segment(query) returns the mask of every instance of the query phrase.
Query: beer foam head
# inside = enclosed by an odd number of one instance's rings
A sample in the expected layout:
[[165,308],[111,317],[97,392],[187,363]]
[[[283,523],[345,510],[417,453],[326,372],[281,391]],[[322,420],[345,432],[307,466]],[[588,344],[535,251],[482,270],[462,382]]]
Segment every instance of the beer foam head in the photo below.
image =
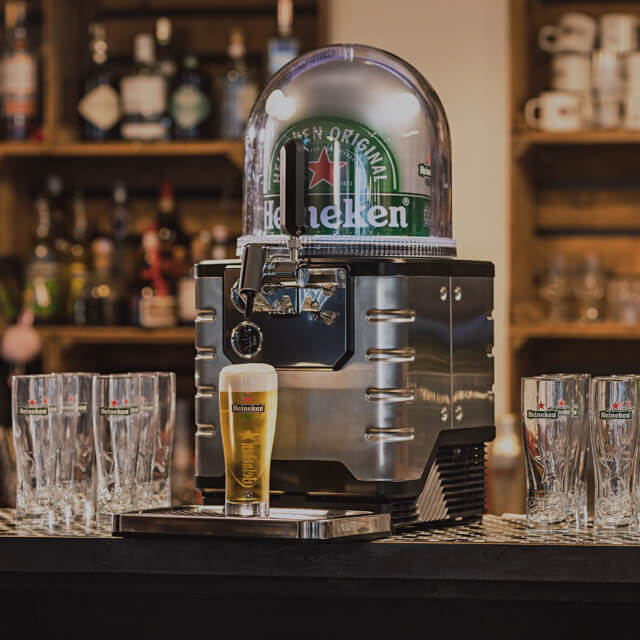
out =
[[229,365],[222,369],[219,376],[219,390],[221,393],[226,391],[249,392],[265,392],[277,390],[278,384],[277,371],[270,365],[262,363],[249,363],[247,364]]

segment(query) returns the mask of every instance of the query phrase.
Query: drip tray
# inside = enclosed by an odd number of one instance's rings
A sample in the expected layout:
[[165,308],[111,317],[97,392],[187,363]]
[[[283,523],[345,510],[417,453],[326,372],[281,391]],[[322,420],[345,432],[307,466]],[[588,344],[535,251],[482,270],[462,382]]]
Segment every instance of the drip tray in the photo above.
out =
[[164,508],[125,513],[114,516],[113,535],[146,534],[209,536],[220,537],[264,538],[298,540],[324,540],[354,538],[381,538],[391,534],[390,514],[378,514],[367,511],[347,510],[331,510],[300,508],[271,508],[269,517],[225,517],[222,506],[194,506]]

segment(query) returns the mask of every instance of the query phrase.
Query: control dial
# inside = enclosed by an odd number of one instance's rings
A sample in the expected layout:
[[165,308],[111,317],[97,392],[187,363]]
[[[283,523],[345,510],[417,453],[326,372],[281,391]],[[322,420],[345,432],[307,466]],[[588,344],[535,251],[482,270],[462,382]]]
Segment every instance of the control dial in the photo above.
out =
[[248,321],[244,321],[234,327],[231,333],[231,345],[235,353],[243,359],[250,359],[259,354],[262,348],[263,340],[263,333],[259,326],[252,322]]

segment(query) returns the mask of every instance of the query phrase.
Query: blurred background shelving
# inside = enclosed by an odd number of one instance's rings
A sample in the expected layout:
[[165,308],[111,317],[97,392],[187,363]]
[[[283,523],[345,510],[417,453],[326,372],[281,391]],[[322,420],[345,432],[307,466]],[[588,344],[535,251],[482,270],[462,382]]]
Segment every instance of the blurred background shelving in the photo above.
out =
[[[246,70],[259,91],[267,81],[267,53],[270,40],[278,34],[276,0],[28,0],[26,22],[38,69],[37,125],[26,141],[0,140],[0,257],[4,276],[24,288],[26,267],[36,242],[34,236],[39,219],[35,200],[42,195],[51,176],[56,175],[63,186],[62,196],[68,233],[74,228],[74,195],[80,192],[92,235],[113,235],[114,184],[124,182],[129,231],[141,252],[145,231],[156,219],[161,185],[168,185],[186,244],[202,232],[223,229],[225,234],[216,256],[207,250],[202,257],[233,257],[236,237],[240,234],[244,143],[241,137],[222,137],[220,85],[229,68],[230,35],[240,29],[244,37]],[[134,70],[134,41],[137,33],[155,34],[159,18],[170,20],[172,39],[170,53],[179,72],[188,53],[197,56],[212,110],[198,139],[172,139],[152,141],[106,140],[84,140],[78,105],[85,92],[85,82],[92,72],[90,49],[90,24],[98,23],[104,27],[114,88],[118,91],[120,79]],[[70,326],[68,318],[35,323],[41,342],[41,354],[26,366],[31,371],[99,370],[104,371],[174,369],[177,374],[178,416],[184,433],[176,435],[178,467],[189,464],[189,450],[193,445],[193,324],[182,321],[182,326],[151,328],[136,326],[135,317],[126,317],[130,325],[102,326]],[[292,30],[302,53],[326,43],[327,25],[326,0],[295,0]],[[1,397],[3,411],[0,426],[8,423],[6,389]],[[13,312],[23,306],[22,291],[14,291]],[[0,318],[0,332],[16,319]],[[179,500],[194,500],[193,495],[175,496]],[[4,16],[6,1],[0,1],[0,16]]]
[[640,16],[640,2],[574,2],[535,0],[511,0],[511,11],[511,223],[510,227],[511,285],[509,349],[512,411],[520,413],[520,376],[556,371],[586,371],[596,374],[635,371],[640,360],[640,321],[613,322],[604,312],[592,322],[571,321],[551,322],[540,297],[541,278],[555,257],[563,256],[569,264],[583,263],[589,254],[595,255],[608,278],[636,280],[640,277],[640,178],[638,159],[640,152],[640,131],[619,129],[591,129],[567,132],[538,131],[528,128],[523,119],[524,103],[548,87],[551,74],[551,56],[538,47],[538,33],[543,25],[556,24],[562,14],[572,11],[584,12],[598,19],[603,13],[622,12]]

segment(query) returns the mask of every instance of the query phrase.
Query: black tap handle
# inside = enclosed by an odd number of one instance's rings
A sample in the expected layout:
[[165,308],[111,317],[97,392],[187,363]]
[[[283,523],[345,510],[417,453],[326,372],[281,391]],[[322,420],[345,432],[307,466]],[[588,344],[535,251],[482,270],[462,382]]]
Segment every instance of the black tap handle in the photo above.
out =
[[281,178],[280,198],[281,216],[284,211],[284,226],[288,234],[295,237],[304,234],[306,227],[305,195],[307,166],[307,151],[302,141],[296,138],[292,138],[283,145],[280,152]]

